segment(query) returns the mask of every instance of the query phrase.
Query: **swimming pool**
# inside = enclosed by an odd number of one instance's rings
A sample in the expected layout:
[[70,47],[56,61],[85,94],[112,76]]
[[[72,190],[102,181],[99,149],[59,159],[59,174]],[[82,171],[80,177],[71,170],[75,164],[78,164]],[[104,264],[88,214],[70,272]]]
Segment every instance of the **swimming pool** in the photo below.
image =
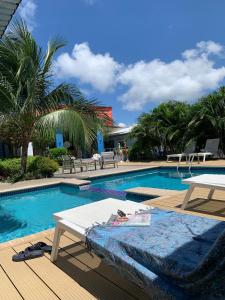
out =
[[176,167],[161,167],[159,168],[154,168],[142,171],[131,172],[126,174],[115,175],[102,178],[92,180],[92,186],[98,188],[113,190],[123,191],[130,188],[139,187],[149,187],[162,189],[179,190],[184,190],[188,188],[187,184],[182,184],[182,179],[188,178],[192,176],[195,176],[207,173],[210,174],[225,174],[225,168],[199,167],[192,168],[190,173],[188,168],[181,167],[177,173]]
[[36,188],[38,189],[16,193],[11,193],[7,195],[0,195],[0,243],[42,231],[54,227],[53,214],[60,211],[83,205],[111,197],[123,200],[129,199],[127,200],[142,201],[147,199],[142,197],[134,197],[123,192],[98,190],[87,190],[81,191],[75,186],[62,184],[42,189]]
[[134,187],[148,187],[168,189],[183,190],[189,187],[181,183],[181,179],[205,173],[218,174],[225,174],[225,168],[201,168],[193,169],[191,175],[187,169],[182,169],[178,174],[175,168],[155,168],[142,171],[132,172],[125,174],[115,175],[93,180],[88,190],[80,190],[76,186],[62,184],[49,187],[39,188],[27,191],[11,193],[0,195],[0,242],[3,242],[35,233],[54,227],[53,213],[90,203],[111,197],[124,200],[128,199],[139,202],[147,199],[143,196],[137,196],[130,194],[126,194],[123,190]]

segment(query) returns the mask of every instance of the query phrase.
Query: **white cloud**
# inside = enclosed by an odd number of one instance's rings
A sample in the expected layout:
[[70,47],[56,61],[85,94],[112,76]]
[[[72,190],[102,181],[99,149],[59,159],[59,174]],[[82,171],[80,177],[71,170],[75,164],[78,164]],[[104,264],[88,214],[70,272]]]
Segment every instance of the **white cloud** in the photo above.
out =
[[224,47],[220,44],[216,43],[213,41],[202,41],[198,43],[197,43],[195,49],[189,49],[183,52],[182,55],[184,59],[197,58],[195,57],[209,58],[207,57],[211,54],[217,55],[221,55],[224,51]]
[[119,124],[118,122],[118,126],[122,128],[125,128],[127,125],[124,123],[120,122]]
[[185,101],[191,101],[200,97],[209,90],[216,89],[225,77],[225,67],[216,67],[214,57],[224,55],[224,47],[221,45],[212,41],[202,41],[197,43],[195,49],[189,49],[183,52],[181,58],[170,62],[165,62],[159,59],[155,59],[151,61],[139,61],[133,64],[127,66],[120,64],[109,54],[94,54],[87,43],[76,44],[71,55],[65,53],[59,56],[56,62],[57,70],[58,75],[77,78],[83,83],[89,84],[95,89],[101,92],[109,92],[120,85],[123,86],[124,93],[118,98],[122,103],[124,108],[128,110],[142,110],[145,105],[150,102],[156,103],[171,99]]
[[71,55],[67,53],[64,53],[59,56],[56,61],[56,66],[57,74],[61,77],[74,77],[79,79],[83,83],[88,83],[92,85],[96,89],[102,92],[105,92],[113,89],[116,84],[116,74],[119,70],[120,66],[108,53],[102,54],[94,54],[90,49],[88,43],[83,43],[81,44],[77,44],[75,45]]
[[147,102],[161,102],[170,99],[188,101],[201,97],[207,90],[211,90],[217,88],[219,84],[225,77],[225,67],[216,68],[213,60],[209,57],[211,54],[218,55],[222,54],[223,48],[221,45],[211,41],[206,42],[201,42],[197,44],[195,49],[186,50],[182,55],[183,59],[179,60],[175,60],[169,63],[166,63],[160,60],[155,60],[148,62],[141,61],[127,67],[125,71],[120,76],[119,81],[124,85],[128,87],[128,89],[120,98],[125,109],[130,110],[140,110]]
[[25,21],[27,25],[29,30],[32,31],[36,25],[34,18],[36,13],[37,5],[35,2],[35,0],[23,0],[20,5],[18,11],[19,14],[21,18]]

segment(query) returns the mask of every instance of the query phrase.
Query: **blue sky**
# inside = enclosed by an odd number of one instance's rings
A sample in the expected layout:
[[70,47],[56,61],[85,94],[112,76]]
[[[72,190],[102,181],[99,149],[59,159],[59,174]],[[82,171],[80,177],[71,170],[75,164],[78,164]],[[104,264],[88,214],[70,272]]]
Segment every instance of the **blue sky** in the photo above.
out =
[[56,68],[56,81],[68,81],[76,84],[90,98],[96,97],[104,105],[113,106],[113,113],[116,121],[128,125],[135,123],[140,113],[145,112],[162,102],[171,99],[192,102],[209,92],[214,90],[224,83],[225,73],[225,54],[224,50],[225,42],[225,25],[224,21],[225,1],[221,0],[156,0],[66,0],[62,1],[44,0],[23,0],[18,13],[27,21],[30,29],[40,45],[45,47],[49,39],[57,35],[63,37],[67,40],[67,46],[61,50],[55,58]]

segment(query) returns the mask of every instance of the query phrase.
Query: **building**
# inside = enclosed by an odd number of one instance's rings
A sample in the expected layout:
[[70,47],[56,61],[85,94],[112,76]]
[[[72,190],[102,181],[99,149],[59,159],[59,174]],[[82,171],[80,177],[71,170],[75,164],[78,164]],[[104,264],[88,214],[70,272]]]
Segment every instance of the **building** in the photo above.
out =
[[21,1],[22,0],[0,0],[0,38],[2,37],[8,25],[17,9]]
[[133,140],[130,136],[131,131],[134,126],[130,126],[128,127],[112,127],[109,131],[108,135],[106,136],[104,146],[105,144],[105,150],[107,151],[111,149],[114,149],[118,147],[118,143],[122,148],[126,142],[128,148],[132,146],[134,143],[134,138]]

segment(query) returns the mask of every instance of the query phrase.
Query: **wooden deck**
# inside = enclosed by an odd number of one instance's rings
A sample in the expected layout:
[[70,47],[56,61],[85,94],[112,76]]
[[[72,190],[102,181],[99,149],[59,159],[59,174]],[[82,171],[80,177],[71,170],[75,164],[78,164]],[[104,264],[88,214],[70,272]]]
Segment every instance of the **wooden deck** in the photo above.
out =
[[[19,299],[31,300],[42,299],[46,300],[51,299],[74,300],[99,299],[106,300],[140,300],[155,299],[160,300],[160,297],[155,297],[151,295],[147,295],[138,287],[120,276],[110,267],[101,262],[100,258],[87,252],[85,244],[69,233],[65,233],[61,240],[59,256],[56,263],[52,263],[48,254],[40,258],[23,262],[16,263],[11,260],[12,255],[41,240],[51,245],[53,238],[53,230],[48,231],[6,243],[0,245],[0,280],[1,284],[0,293],[0,299],[14,300]],[[178,192],[177,195],[164,196],[144,202],[147,204],[164,209],[174,210],[190,214],[195,214],[218,219],[225,221],[225,192],[216,191],[214,195],[214,199],[210,201],[205,200],[208,191],[205,189],[196,189],[192,200],[189,205],[187,210],[183,211],[180,208],[185,192]]]
[[207,197],[209,190],[204,188],[196,188],[191,198],[185,211],[181,209],[181,205],[183,201],[186,191],[177,193],[172,195],[164,196],[143,202],[146,204],[164,209],[177,211],[183,213],[194,214],[221,220],[225,222],[225,191],[221,191],[217,190],[215,192],[212,200],[207,200]]
[[36,240],[32,236],[31,241],[26,243],[19,241],[13,242],[11,247],[8,246],[4,249],[0,250],[0,283],[1,281],[0,296],[0,300],[15,300],[19,299],[32,300],[37,300],[41,299],[45,300],[52,299],[75,300],[103,299],[106,300],[120,300],[151,299],[139,288],[116,274],[114,270],[102,263],[100,259],[96,256],[88,253],[84,244],[74,237],[67,233],[63,236],[61,240],[59,256],[56,263],[52,263],[48,254],[40,258],[23,262],[13,262],[11,259],[12,255],[22,250],[26,247],[40,240],[50,244],[52,243],[53,233],[52,231],[47,235],[40,237]]

